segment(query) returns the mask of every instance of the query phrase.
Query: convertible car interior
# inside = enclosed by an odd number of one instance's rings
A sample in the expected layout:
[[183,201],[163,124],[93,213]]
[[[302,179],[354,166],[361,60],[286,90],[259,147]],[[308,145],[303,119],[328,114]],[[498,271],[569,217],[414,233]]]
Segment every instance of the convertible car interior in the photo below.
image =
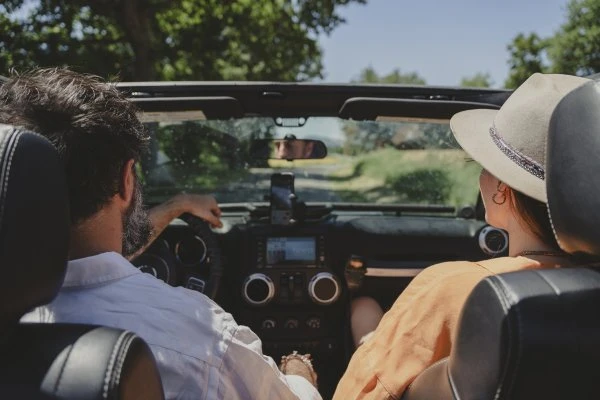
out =
[[[137,166],[148,205],[158,204],[181,191],[214,194],[222,210],[223,227],[213,228],[192,215],[180,215],[133,264],[169,284],[203,292],[261,337],[264,353],[277,359],[293,350],[312,354],[323,398],[330,398],[354,351],[350,330],[350,301],[364,295],[374,298],[386,310],[421,269],[444,260],[477,260],[507,254],[508,234],[486,224],[478,187],[479,169],[456,144],[447,124],[454,113],[473,108],[497,109],[511,93],[506,90],[370,85],[161,82],[117,84],[140,109],[140,117],[152,135],[149,154]],[[2,350],[5,361],[0,380],[3,393],[31,393],[39,398],[103,398],[107,380],[114,398],[162,398],[160,381],[152,355],[143,340],[128,332],[98,327],[17,324],[19,317],[30,308],[53,299],[65,269],[68,213],[65,206],[64,179],[49,144],[36,135],[5,126],[0,131],[0,247],[0,263],[7,278],[2,282]],[[430,368],[417,378],[404,395],[406,399],[456,399],[595,398],[598,392],[600,319],[595,307],[600,297],[600,276],[592,267],[520,272],[487,278],[477,286],[464,309],[457,341],[451,356]],[[595,86],[588,86],[564,103],[553,124],[555,131],[570,129],[575,139],[564,143],[565,134],[551,136],[548,153],[548,173],[550,208],[556,234],[567,252],[600,254],[597,231],[600,221],[594,206],[600,185],[593,171],[598,169],[600,101]],[[111,355],[118,354],[124,368],[107,368]],[[57,379],[56,370],[64,371],[64,379]],[[573,119],[574,110],[588,110]],[[38,251],[23,251],[33,243]]]
[[[498,108],[511,92],[505,90],[298,84],[123,83],[118,85],[143,112],[139,115],[152,134],[151,154],[141,163],[140,171],[145,187],[145,202],[155,205],[182,191],[214,194],[220,204],[224,226],[215,230],[188,214],[176,219],[134,264],[174,286],[183,286],[206,293],[234,316],[238,323],[250,326],[261,338],[264,352],[276,359],[295,350],[312,354],[319,379],[319,390],[325,398],[330,398],[354,350],[350,333],[350,300],[356,296],[369,295],[386,310],[411,280],[425,267],[445,260],[476,260],[507,253],[507,233],[486,225],[478,195],[478,165],[469,161],[450,134],[448,120],[456,112],[473,108]],[[327,150],[301,153],[309,145]]]

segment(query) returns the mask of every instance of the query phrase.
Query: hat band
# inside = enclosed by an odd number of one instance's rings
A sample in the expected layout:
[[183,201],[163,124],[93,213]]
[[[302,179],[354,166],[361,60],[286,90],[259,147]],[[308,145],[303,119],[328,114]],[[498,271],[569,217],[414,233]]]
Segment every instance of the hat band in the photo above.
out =
[[518,151],[505,142],[503,138],[499,134],[494,124],[489,130],[491,138],[499,149],[516,164],[531,174],[542,180],[545,180],[545,170],[540,164],[518,152]]

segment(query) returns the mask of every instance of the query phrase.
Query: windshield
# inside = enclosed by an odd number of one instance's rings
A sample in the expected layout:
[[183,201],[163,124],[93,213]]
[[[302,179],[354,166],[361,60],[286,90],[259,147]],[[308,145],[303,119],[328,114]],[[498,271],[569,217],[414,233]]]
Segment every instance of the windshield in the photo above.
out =
[[[311,117],[301,126],[285,128],[276,125],[272,118],[250,118],[222,121],[195,119],[161,113],[145,120],[152,137],[149,154],[141,163],[141,178],[145,186],[146,200],[152,203],[161,201],[180,191],[214,194],[219,203],[263,202],[269,191],[271,173],[276,172],[292,172],[295,176],[295,189],[299,199],[308,202],[348,202],[390,204],[415,204],[448,205],[458,207],[475,204],[477,198],[479,166],[470,161],[453,138],[447,121],[405,120],[377,121],[351,121],[330,117]],[[328,154],[324,159],[287,161],[251,159],[249,152],[251,141],[257,139],[281,138],[291,134],[300,139],[318,139],[326,143]]]

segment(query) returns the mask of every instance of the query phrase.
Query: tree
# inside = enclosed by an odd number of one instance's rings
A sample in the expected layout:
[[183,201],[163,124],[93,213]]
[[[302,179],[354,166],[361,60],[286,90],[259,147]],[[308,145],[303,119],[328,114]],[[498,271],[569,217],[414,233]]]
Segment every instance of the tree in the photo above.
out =
[[0,72],[12,67],[23,69],[35,66],[67,65],[106,77],[118,75],[124,80],[153,80],[157,79],[180,80],[304,80],[322,76],[321,50],[318,45],[318,36],[329,33],[345,20],[338,13],[339,7],[352,3],[365,3],[366,0],[79,0],[5,0],[0,6]]
[[[392,140],[396,132],[390,124],[381,124],[370,121],[346,121],[342,126],[345,136],[345,142],[343,148],[343,153],[349,155],[354,155],[393,145]],[[379,75],[371,65],[363,69],[359,74],[357,79],[352,81],[356,83],[402,84],[417,85],[425,85],[427,81],[415,72],[403,73],[397,68],[386,75]]]
[[528,35],[520,34],[516,36],[508,47],[510,54],[510,74],[505,85],[510,88],[517,87],[535,72],[549,72],[571,74],[582,76],[600,72],[600,0],[570,0],[567,7],[566,21],[551,38],[541,38],[534,33]]
[[492,86],[493,82],[489,73],[478,73],[470,77],[463,77],[460,83],[460,86],[467,87],[475,87],[488,88]]
[[600,72],[600,0],[570,0],[567,9],[567,20],[561,27],[554,37],[548,52],[549,57],[552,63],[552,72],[574,74],[582,76]]
[[539,72],[547,72],[549,68],[545,61],[545,54],[550,42],[541,38],[536,33],[531,33],[527,36],[521,33],[516,36],[508,47],[510,58],[509,62],[510,72],[505,84],[506,88],[516,88],[534,73]]
[[359,77],[352,82],[359,83],[372,83],[395,84],[426,85],[425,79],[420,76],[415,72],[403,73],[398,69],[394,69],[391,73],[381,76],[370,66],[363,69],[358,76]]

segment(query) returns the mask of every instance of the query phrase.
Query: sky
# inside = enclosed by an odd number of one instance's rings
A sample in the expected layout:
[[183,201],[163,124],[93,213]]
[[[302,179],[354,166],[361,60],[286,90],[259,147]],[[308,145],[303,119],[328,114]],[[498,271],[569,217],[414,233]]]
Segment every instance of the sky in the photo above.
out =
[[566,0],[368,0],[366,5],[353,5],[339,8],[347,23],[336,28],[331,35],[321,37],[320,42],[324,55],[325,82],[347,82],[357,77],[363,68],[371,66],[382,76],[397,68],[402,72],[416,72],[431,85],[458,85],[463,77],[471,76],[479,72],[490,74],[495,87],[502,87],[509,73],[507,46],[517,34],[534,32],[543,37],[550,37],[566,20]]

